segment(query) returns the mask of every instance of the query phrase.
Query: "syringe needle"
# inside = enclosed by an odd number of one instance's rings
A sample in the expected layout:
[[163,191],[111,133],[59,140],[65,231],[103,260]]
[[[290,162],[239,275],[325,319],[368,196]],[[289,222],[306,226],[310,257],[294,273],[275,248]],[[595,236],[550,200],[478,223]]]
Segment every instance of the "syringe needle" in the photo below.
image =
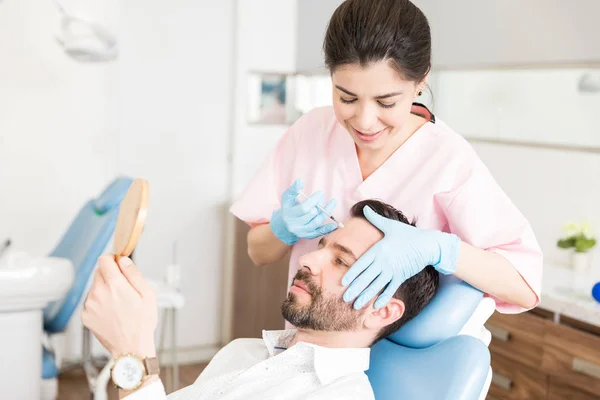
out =
[[[344,227],[343,223],[338,221],[328,212],[321,206],[317,204],[316,206],[319,210],[325,214],[333,221],[338,225],[338,227],[344,228]],[[306,199],[308,199],[308,197],[304,192],[300,191],[297,192]]]

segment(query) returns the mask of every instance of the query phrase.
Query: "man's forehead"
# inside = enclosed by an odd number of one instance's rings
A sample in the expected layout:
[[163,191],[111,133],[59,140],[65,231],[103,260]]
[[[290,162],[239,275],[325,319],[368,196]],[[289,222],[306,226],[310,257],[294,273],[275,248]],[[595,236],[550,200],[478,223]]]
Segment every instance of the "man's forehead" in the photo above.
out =
[[348,218],[344,223],[344,228],[338,228],[327,236],[327,240],[338,243],[349,248],[359,257],[374,244],[382,238],[383,234],[374,226],[370,222],[363,218]]

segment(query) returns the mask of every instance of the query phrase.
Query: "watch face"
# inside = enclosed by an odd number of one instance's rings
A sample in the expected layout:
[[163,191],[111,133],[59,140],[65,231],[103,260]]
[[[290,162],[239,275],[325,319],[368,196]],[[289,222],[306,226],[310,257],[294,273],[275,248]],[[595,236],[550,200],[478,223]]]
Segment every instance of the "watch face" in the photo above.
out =
[[114,383],[121,388],[128,390],[135,389],[142,382],[144,368],[142,362],[138,359],[132,356],[125,356],[118,359],[112,371],[112,378]]

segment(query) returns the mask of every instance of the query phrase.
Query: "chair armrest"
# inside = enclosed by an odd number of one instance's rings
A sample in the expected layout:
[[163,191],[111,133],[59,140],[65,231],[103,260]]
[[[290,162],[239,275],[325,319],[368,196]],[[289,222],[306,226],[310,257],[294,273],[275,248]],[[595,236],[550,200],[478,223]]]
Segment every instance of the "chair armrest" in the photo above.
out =
[[472,316],[468,320],[458,334],[461,335],[468,335],[480,339],[484,344],[489,345],[491,338],[491,334],[484,326],[487,321],[495,311],[495,301],[489,297],[483,297],[479,303]]

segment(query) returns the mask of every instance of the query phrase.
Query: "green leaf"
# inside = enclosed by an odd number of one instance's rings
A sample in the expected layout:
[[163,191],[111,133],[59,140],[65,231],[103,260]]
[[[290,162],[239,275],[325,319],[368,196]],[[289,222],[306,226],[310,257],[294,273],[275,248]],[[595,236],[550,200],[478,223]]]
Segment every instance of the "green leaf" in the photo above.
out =
[[585,252],[589,250],[595,246],[596,244],[596,239],[592,238],[580,238],[575,242],[575,247],[577,252]]
[[564,249],[571,248],[576,246],[576,241],[574,237],[568,237],[570,238],[561,239],[557,242],[557,246],[560,248]]

